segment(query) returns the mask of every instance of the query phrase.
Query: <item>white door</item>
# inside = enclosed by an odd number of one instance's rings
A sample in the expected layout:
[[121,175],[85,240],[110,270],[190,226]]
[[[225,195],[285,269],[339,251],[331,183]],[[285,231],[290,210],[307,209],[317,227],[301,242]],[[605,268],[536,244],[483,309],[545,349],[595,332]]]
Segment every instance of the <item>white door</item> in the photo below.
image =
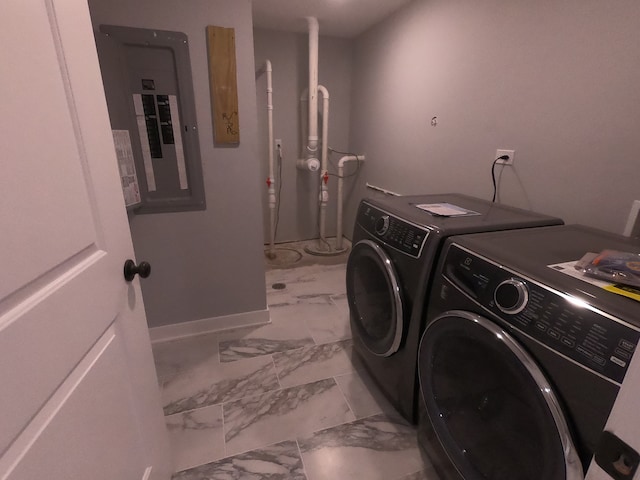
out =
[[0,12],[0,480],[168,479],[171,472],[165,431],[138,280],[126,284],[122,273],[124,261],[133,254],[88,9],[85,0],[2,0]]

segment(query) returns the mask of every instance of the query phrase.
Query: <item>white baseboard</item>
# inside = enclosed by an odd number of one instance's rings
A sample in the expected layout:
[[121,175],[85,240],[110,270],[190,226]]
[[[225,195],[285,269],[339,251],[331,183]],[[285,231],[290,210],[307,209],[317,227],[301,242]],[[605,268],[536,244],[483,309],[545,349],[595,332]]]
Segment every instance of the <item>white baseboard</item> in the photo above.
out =
[[254,311],[224,316],[208,318],[185,322],[181,323],[150,328],[149,332],[152,343],[160,342],[193,336],[199,334],[215,332],[241,327],[266,324],[270,322],[269,309],[258,311]]

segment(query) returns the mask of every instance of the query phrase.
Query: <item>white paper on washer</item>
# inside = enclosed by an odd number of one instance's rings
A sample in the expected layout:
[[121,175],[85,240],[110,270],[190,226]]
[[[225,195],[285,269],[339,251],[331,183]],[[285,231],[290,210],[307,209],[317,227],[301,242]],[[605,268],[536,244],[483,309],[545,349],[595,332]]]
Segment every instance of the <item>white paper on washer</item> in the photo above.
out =
[[459,216],[480,215],[480,213],[473,211],[448,203],[435,203],[433,204],[416,204],[415,206],[418,208],[434,215],[441,216],[449,217],[454,216]]
[[548,265],[548,267],[570,276],[591,284],[601,288],[604,288],[612,285],[613,283],[602,280],[584,275],[584,273],[576,269],[575,266],[578,262],[578,260],[574,261],[560,263]]

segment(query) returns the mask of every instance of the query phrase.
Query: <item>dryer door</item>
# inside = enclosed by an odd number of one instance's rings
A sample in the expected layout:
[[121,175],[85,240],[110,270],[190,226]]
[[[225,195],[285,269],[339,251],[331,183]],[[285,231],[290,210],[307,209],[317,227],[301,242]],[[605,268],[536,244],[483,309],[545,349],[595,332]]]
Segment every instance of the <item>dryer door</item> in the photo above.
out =
[[362,240],[354,246],[348,260],[346,276],[347,292],[350,311],[352,334],[362,342],[369,351],[375,355],[386,357],[391,355],[398,350],[402,338],[403,326],[403,306],[398,278],[390,258],[379,245],[369,240]]
[[574,480],[583,479],[582,467],[570,435],[562,410],[547,380],[530,355],[506,332],[486,318],[465,311],[449,311],[432,321],[424,332],[419,351],[419,373],[421,396],[432,426],[448,457],[465,480],[491,479],[496,480]]

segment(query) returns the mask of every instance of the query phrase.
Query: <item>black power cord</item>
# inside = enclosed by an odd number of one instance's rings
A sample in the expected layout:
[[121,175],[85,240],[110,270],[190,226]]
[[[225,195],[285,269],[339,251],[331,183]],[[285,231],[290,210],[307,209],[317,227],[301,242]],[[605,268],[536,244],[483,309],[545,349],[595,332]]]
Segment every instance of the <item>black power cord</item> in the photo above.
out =
[[496,199],[497,190],[495,174],[495,167],[498,161],[501,160],[507,161],[510,158],[509,155],[502,155],[494,160],[492,166],[491,172],[492,176],[493,190],[493,194],[492,203],[494,203]]
[[[357,162],[355,171],[348,175],[344,175],[340,177],[339,175],[332,173],[327,172],[329,176],[340,178],[348,178],[357,175],[361,166],[362,161],[359,156],[353,153],[340,151],[329,147],[328,149],[330,153],[335,153],[352,156],[356,157],[356,162]],[[335,165],[331,162],[333,167],[335,168]]]

